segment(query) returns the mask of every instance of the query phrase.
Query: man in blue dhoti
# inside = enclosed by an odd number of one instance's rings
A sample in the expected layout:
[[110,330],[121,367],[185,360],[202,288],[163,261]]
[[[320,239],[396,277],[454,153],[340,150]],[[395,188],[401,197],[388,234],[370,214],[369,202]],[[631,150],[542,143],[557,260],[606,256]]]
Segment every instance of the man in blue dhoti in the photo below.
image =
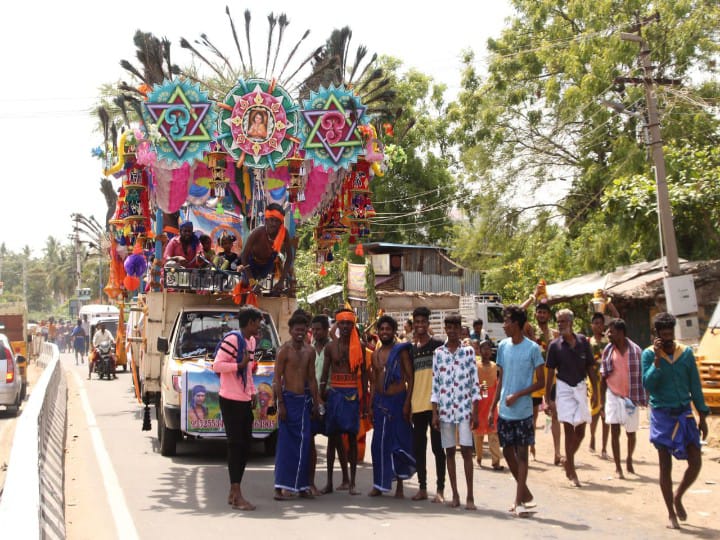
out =
[[394,480],[397,480],[395,498],[403,498],[403,480],[410,478],[416,470],[414,457],[411,418],[411,400],[413,380],[412,364],[410,356],[411,343],[396,343],[397,322],[391,316],[383,316],[378,319],[378,334],[381,344],[373,353],[370,371],[370,383],[374,429],[371,448],[373,468],[373,487],[368,496],[374,497],[390,491]]
[[[704,440],[709,435],[706,419],[709,409],[704,400],[699,374],[692,350],[674,340],[675,317],[668,313],[659,313],[654,318],[655,339],[652,346],[643,351],[641,360],[644,386],[648,393],[651,412],[650,440],[658,450],[660,473],[659,483],[668,512],[668,528],[679,529],[679,521],[687,520],[687,513],[682,503],[682,497],[698,476],[702,463],[700,443],[700,431]],[[688,461],[688,466],[674,495],[672,489],[672,456]],[[699,415],[699,424],[695,419],[690,404],[691,399]]]
[[287,500],[297,493],[306,498],[313,498],[310,487],[309,476],[311,433],[311,413],[316,416],[319,403],[317,383],[315,372],[315,350],[305,342],[309,322],[303,314],[294,314],[289,321],[291,341],[284,344],[279,350],[275,367],[273,386],[278,403],[278,417],[279,421],[275,468],[275,500]]

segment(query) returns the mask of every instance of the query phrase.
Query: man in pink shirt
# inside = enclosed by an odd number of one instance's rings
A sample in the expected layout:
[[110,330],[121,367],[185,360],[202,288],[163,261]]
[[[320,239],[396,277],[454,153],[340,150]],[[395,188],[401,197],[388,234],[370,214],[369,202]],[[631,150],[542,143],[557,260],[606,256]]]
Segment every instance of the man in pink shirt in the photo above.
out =
[[217,349],[212,370],[220,375],[219,401],[226,434],[228,450],[228,467],[231,485],[228,501],[235,509],[246,510],[254,510],[255,506],[244,498],[241,491],[241,483],[251,447],[253,419],[252,401],[256,392],[252,375],[252,360],[255,347],[255,337],[259,331],[263,316],[260,311],[252,307],[245,307],[240,310],[238,317],[240,331],[233,331],[226,334]]
[[169,241],[164,250],[163,259],[164,265],[170,261],[174,261],[180,266],[187,268],[197,268],[202,266],[200,256],[204,256],[204,252],[203,247],[198,238],[193,231],[193,224],[189,221],[185,221],[180,226],[180,234],[174,237]]
[[624,424],[628,440],[628,455],[626,463],[628,473],[635,474],[632,458],[636,443],[636,433],[639,427],[639,405],[645,406],[648,401],[642,383],[642,370],[641,359],[642,351],[639,346],[626,337],[626,324],[621,318],[609,322],[608,335],[610,342],[603,351],[600,370],[602,379],[601,396],[604,400],[605,422],[611,427],[611,444],[617,478],[624,478],[621,462],[620,447],[620,426]]

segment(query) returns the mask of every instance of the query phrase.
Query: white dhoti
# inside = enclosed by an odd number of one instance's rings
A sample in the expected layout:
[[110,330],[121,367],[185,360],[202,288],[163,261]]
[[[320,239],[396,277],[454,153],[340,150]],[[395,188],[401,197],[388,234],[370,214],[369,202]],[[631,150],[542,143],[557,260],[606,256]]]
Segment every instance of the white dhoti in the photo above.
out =
[[584,380],[573,387],[559,379],[556,380],[556,398],[555,403],[557,411],[558,421],[577,426],[591,421],[591,416],[587,398],[587,385]]

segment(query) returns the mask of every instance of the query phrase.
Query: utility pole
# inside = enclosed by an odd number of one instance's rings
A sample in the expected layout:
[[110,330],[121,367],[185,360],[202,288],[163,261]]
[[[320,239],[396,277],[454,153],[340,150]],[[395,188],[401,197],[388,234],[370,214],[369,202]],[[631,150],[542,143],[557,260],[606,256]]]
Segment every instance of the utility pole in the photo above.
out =
[[680,270],[675,233],[667,183],[662,140],[655,89],[655,84],[668,85],[679,85],[681,81],[677,79],[653,78],[653,72],[655,68],[650,61],[650,49],[648,44],[642,37],[642,28],[649,23],[659,21],[660,17],[658,12],[651,17],[641,20],[630,29],[635,33],[621,33],[621,39],[638,43],[641,49],[639,54],[642,65],[644,77],[640,78],[632,77],[618,77],[614,80],[619,83],[643,84],[645,90],[648,118],[647,128],[649,135],[649,144],[654,164],[657,195],[657,202],[660,226],[660,235],[667,262],[667,271],[670,276],[680,275]]
[[80,218],[78,214],[74,214],[73,216],[75,223],[73,238],[74,242],[74,246],[76,262],[76,295],[80,295],[81,283],[81,253],[80,246],[79,229],[78,229]]

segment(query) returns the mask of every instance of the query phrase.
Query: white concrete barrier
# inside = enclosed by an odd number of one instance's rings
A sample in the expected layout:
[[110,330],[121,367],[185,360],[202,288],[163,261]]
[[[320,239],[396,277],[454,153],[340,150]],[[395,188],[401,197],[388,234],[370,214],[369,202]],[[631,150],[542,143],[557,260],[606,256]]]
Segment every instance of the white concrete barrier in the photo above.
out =
[[17,422],[4,488],[0,501],[0,525],[12,538],[43,539],[65,539],[64,502],[64,453],[66,434],[67,383],[59,359],[59,352],[56,345],[44,342],[38,364],[46,368],[36,384]]

